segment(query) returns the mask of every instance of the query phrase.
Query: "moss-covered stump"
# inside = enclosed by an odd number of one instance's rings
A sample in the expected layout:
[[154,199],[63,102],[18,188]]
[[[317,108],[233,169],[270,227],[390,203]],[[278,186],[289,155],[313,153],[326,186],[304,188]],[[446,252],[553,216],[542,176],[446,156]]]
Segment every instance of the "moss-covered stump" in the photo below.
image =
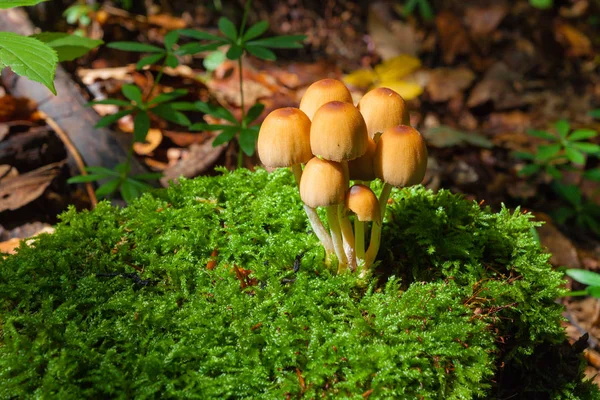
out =
[[116,209],[103,202],[92,212],[66,212],[55,234],[41,236],[34,245],[0,261],[0,397],[83,398],[316,398],[327,397],[433,399],[506,398],[594,398],[597,393],[590,384],[582,382],[580,357],[565,342],[560,323],[561,307],[553,301],[562,294],[560,273],[553,272],[530,233],[532,224],[527,215],[506,210],[494,214],[445,191],[435,194],[420,188],[394,192],[375,276],[366,282],[357,282],[356,275],[333,276],[323,264],[324,252],[309,230],[291,174],[240,171],[217,177],[183,181],[179,186],[149,194],[125,209]]

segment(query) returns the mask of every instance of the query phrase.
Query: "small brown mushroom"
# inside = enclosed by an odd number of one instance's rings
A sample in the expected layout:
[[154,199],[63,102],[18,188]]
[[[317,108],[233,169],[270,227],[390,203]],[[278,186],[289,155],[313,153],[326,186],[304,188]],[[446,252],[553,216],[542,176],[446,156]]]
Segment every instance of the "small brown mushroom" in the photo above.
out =
[[339,101],[354,104],[352,97],[348,89],[341,81],[333,79],[323,79],[313,83],[308,87],[301,100],[299,108],[312,120],[316,110],[326,103],[333,101]]
[[382,87],[371,90],[366,93],[359,102],[358,107],[365,120],[369,136],[374,139],[377,132],[382,132],[391,127],[399,125],[410,125],[410,120],[405,101],[398,93],[388,88]]

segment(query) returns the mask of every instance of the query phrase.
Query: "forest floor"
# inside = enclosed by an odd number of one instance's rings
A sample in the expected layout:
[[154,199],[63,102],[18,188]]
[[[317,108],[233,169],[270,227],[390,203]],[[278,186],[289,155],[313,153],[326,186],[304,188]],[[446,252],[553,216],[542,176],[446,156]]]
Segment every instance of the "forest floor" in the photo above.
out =
[[[276,107],[297,106],[304,91],[313,81],[328,77],[346,81],[356,101],[371,87],[390,86],[404,96],[410,108],[411,123],[427,138],[430,155],[425,185],[434,190],[444,188],[497,209],[503,205],[530,211],[545,224],[538,229],[540,240],[552,255],[550,262],[556,267],[600,271],[600,137],[583,133],[580,147],[564,144],[574,133],[600,130],[600,85],[600,5],[590,0],[557,1],[549,10],[536,9],[527,1],[433,1],[433,15],[420,14],[418,9],[406,16],[400,2],[372,2],[369,6],[347,1],[326,1],[318,13],[296,1],[262,2],[251,10],[248,22],[269,21],[271,35],[307,34],[303,49],[278,51],[278,62],[261,61],[251,56],[244,56],[244,101],[247,108],[258,101],[266,106],[257,123]],[[33,100],[12,95],[10,87],[0,88],[0,251],[11,252],[20,240],[51,229],[57,215],[72,203],[79,209],[91,208],[90,198],[82,185],[67,185],[67,178],[80,172],[69,161],[70,151],[48,124],[48,117],[38,112]],[[238,117],[242,114],[236,63],[210,53],[182,57],[180,66],[166,69],[160,84],[153,88],[159,70],[153,67],[135,70],[140,54],[102,47],[83,57],[64,65],[88,101],[122,97],[120,89],[126,83],[136,83],[144,93],[155,89],[158,93],[187,88],[186,101],[209,101],[224,107]],[[59,16],[52,20],[47,9],[35,9],[30,17],[46,30],[78,31],[107,43],[126,40],[162,46],[166,32],[190,27],[216,34],[217,19],[223,14],[238,22],[243,6],[220,10],[210,8],[172,2],[170,9],[148,8],[125,10],[106,5],[84,11],[89,23],[77,17],[68,24]],[[161,185],[180,176],[212,175],[217,164],[235,169],[238,149],[235,142],[213,147],[212,142],[218,133],[208,131],[192,132],[172,123],[153,120],[146,142],[133,147],[138,162],[164,175]],[[587,375],[600,383],[600,304],[595,297],[557,299],[566,305],[566,330],[571,342],[590,332]],[[134,120],[128,115],[118,120],[110,129],[132,134]],[[114,105],[97,105],[93,108],[102,116],[118,111]],[[196,112],[191,122],[221,122],[210,116]],[[256,156],[243,158],[243,167],[252,168],[260,164]],[[569,280],[569,289],[580,290],[585,287]],[[45,21],[35,16],[46,15]]]

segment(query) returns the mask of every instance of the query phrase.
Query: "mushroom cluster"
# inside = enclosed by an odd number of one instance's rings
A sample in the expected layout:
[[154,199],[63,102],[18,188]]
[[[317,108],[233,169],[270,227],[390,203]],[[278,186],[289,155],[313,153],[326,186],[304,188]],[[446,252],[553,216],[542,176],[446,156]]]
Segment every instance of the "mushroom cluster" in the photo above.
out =
[[[323,79],[312,84],[306,91],[298,108],[284,108],[275,110],[268,115],[261,127],[258,139],[258,153],[262,163],[271,168],[290,167],[294,174],[306,212],[313,230],[325,248],[328,258],[334,253],[338,260],[338,272],[360,270],[364,275],[374,262],[379,249],[382,223],[391,189],[419,184],[424,177],[427,163],[427,150],[424,139],[418,131],[410,126],[406,105],[402,97],[391,89],[377,88],[365,94],[356,108],[348,90],[342,82],[334,79]],[[370,188],[370,182],[378,178],[385,182],[379,199]],[[325,207],[329,229],[325,228],[316,211],[316,207]],[[372,222],[369,246],[365,246],[365,222]]]

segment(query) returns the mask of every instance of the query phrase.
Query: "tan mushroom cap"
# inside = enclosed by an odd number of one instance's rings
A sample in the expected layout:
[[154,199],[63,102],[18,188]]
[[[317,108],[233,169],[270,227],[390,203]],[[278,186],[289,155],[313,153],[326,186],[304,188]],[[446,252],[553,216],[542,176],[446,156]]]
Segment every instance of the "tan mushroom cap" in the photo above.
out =
[[399,125],[410,125],[410,121],[408,112],[404,99],[396,92],[388,88],[381,87],[372,90],[366,93],[359,102],[358,107],[365,120],[369,135],[372,139],[376,133],[385,131],[388,128]]
[[366,152],[361,156],[348,162],[349,172],[349,178],[352,180],[362,180],[367,181],[374,180],[376,177],[374,170],[374,165],[373,165],[376,148],[376,144],[373,139],[369,138]]
[[346,208],[355,213],[359,221],[380,221],[380,207],[379,202],[375,194],[369,187],[362,185],[353,185],[346,194],[345,203]]
[[409,126],[403,125],[399,125],[385,130],[377,144],[374,160],[374,168],[376,176],[392,186],[403,187],[419,184],[423,180],[426,171],[428,154],[425,141],[420,133],[415,129]]
[[312,157],[310,146],[310,120],[300,109],[290,107],[288,108],[282,108],[272,111],[265,119],[260,128],[257,145],[259,158],[264,165],[268,167],[286,167],[309,161]]
[[335,101],[324,104],[316,111],[311,125],[310,140],[312,153],[325,159],[339,162],[351,160],[361,156],[366,152],[368,145],[368,135],[364,119],[358,110],[353,104]]
[[319,207],[324,207],[344,203],[345,193],[348,187],[349,182],[342,165],[336,162],[321,159],[317,157],[313,157],[306,165],[303,172],[300,184],[300,195],[303,202],[310,207],[314,208]]
[[352,97],[348,89],[341,81],[334,79],[323,79],[313,83],[308,87],[301,100],[299,108],[312,120],[315,112],[324,104],[333,101],[340,101],[354,104]]

